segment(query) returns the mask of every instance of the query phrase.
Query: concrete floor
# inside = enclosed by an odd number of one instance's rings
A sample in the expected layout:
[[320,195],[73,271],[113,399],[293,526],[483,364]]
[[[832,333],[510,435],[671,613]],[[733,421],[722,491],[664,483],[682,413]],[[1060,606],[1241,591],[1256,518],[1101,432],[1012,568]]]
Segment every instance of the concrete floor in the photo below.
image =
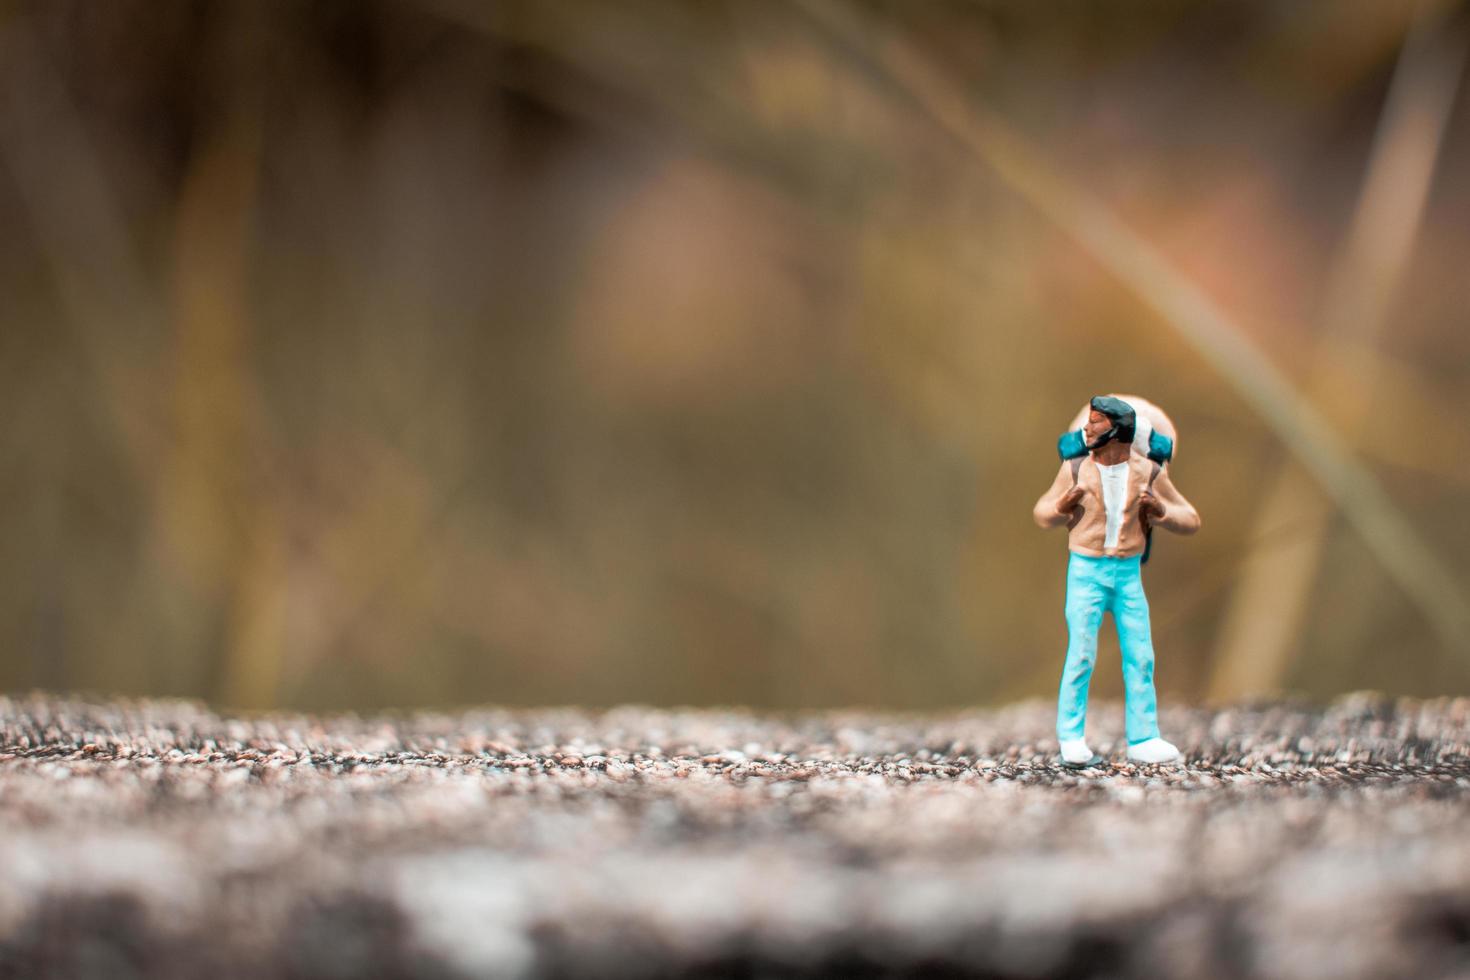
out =
[[[1326,707],[1272,703],[1224,710],[1166,709],[1163,732],[1188,754],[1184,767],[1111,766],[1079,772],[1057,767],[1049,703],[928,716],[836,711],[774,718],[735,710],[483,710],[374,717],[222,717],[192,702],[87,701],[34,694],[0,699],[0,977],[803,977],[826,976],[1420,978],[1470,975],[1470,699],[1407,702],[1357,694]],[[1121,706],[1099,704],[1088,722],[1094,749],[1121,760]]]

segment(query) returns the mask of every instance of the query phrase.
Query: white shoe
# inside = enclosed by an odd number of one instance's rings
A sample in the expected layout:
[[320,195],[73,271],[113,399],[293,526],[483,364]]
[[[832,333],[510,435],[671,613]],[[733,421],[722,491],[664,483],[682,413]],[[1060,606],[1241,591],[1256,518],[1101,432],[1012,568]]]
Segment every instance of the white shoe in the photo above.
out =
[[1181,762],[1182,757],[1176,746],[1162,738],[1156,737],[1131,746],[1127,750],[1127,758],[1133,761],[1152,764]]
[[1094,754],[1083,738],[1060,740],[1060,752],[1063,762],[1072,765],[1087,765],[1094,759]]

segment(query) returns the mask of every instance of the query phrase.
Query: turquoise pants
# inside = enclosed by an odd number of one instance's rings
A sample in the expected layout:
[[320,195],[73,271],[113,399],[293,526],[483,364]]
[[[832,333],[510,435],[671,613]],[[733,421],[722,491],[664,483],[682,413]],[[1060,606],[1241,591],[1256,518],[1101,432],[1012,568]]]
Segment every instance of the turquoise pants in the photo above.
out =
[[1093,557],[1070,553],[1065,610],[1069,634],[1069,644],[1059,692],[1057,729],[1058,739],[1079,739],[1083,737],[1089,684],[1096,658],[1098,632],[1105,612],[1112,612],[1119,633],[1126,701],[1126,736],[1130,745],[1159,736],[1155,690],[1153,682],[1154,660],[1148,605],[1141,581],[1141,558]]

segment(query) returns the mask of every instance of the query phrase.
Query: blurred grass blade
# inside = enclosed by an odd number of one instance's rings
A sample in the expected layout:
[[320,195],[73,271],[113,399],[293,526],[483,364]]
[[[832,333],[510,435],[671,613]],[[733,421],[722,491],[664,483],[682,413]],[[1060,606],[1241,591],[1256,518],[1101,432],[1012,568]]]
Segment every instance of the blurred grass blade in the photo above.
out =
[[[1344,349],[1371,350],[1388,323],[1389,307],[1408,267],[1463,70],[1466,48],[1462,35],[1444,32],[1442,10],[1425,4],[1406,37],[1382,113],[1351,229],[1330,273],[1310,389],[1322,404],[1341,382],[1338,352]],[[1255,518],[1257,531],[1289,522],[1304,529],[1284,552],[1249,554],[1221,631],[1209,695],[1223,700],[1280,690],[1318,577],[1332,522],[1321,493],[1300,466],[1288,460],[1272,478]],[[1378,389],[1378,358],[1361,357],[1354,360],[1350,386],[1366,396],[1336,401],[1334,415],[1344,432],[1359,433],[1375,400],[1365,395]],[[1353,633],[1362,630],[1371,602],[1346,601],[1338,615],[1351,619]],[[1372,587],[1375,576],[1371,569],[1360,569],[1345,586],[1355,594]]]
[[1470,604],[1452,572],[1435,555],[1398,507],[1306,396],[1253,343],[1221,307],[1100,200],[1060,173],[998,114],[972,100],[919,51],[897,35],[885,34],[881,43],[852,7],[827,0],[803,0],[803,7],[827,29],[864,55],[939,125],[989,167],[1008,187],[1032,204],[1130,288],[1205,359],[1258,412],[1346,516],[1389,573],[1426,615],[1444,643],[1460,651],[1470,646]]

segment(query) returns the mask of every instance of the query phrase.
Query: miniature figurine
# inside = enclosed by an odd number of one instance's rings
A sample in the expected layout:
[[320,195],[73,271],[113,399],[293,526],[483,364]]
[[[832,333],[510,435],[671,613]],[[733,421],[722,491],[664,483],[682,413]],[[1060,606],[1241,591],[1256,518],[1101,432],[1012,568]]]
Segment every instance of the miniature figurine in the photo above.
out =
[[1112,611],[1120,641],[1126,702],[1127,758],[1140,763],[1180,762],[1179,750],[1160,736],[1153,679],[1154,659],[1148,606],[1141,579],[1141,565],[1147,559],[1155,526],[1180,534],[1193,534],[1201,524],[1196,510],[1173,485],[1167,469],[1178,441],[1174,425],[1158,407],[1136,396],[1095,396],[1057,445],[1063,461],[1052,485],[1034,506],[1034,520],[1044,528],[1067,526],[1069,551],[1065,609],[1069,640],[1058,700],[1057,733],[1062,764],[1078,768],[1103,764],[1084,739],[1088,687],[1096,658],[1098,632],[1104,613]]

